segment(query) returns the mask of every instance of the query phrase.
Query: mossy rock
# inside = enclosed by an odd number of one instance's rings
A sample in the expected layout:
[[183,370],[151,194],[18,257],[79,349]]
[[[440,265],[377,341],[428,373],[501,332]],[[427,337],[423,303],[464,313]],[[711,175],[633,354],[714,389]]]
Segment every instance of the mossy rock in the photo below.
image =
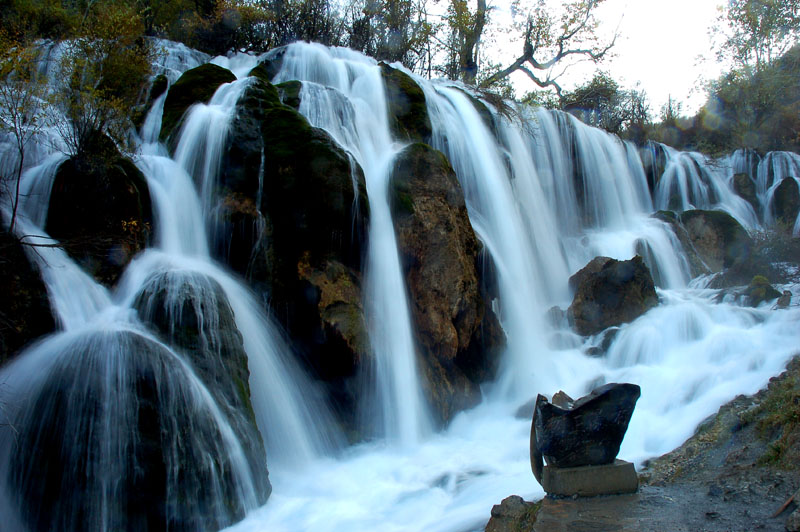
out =
[[67,159],[57,170],[51,194],[46,225],[47,232],[62,243],[66,251],[91,275],[100,282],[110,286],[114,284],[134,255],[146,247],[150,240],[153,220],[149,190],[145,177],[130,160],[122,156],[107,137],[97,136],[87,147],[83,154]]
[[213,64],[207,63],[185,72],[169,89],[164,105],[161,131],[159,137],[161,141],[165,141],[176,132],[185,113],[192,104],[199,103],[207,103],[222,84],[233,82],[237,79],[231,71]]
[[679,219],[687,231],[696,250],[703,261],[713,271],[721,271],[744,261],[748,258],[753,247],[753,241],[747,232],[736,219],[726,212],[720,211],[690,210],[680,214]]
[[745,292],[748,299],[748,304],[753,307],[757,307],[763,302],[773,300],[780,297],[781,293],[774,289],[767,278],[757,274],[751,281]]
[[389,123],[393,133],[398,139],[409,141],[430,143],[432,135],[432,128],[427,109],[426,99],[423,91],[419,86],[408,74],[381,62],[380,66],[386,89]]
[[169,89],[169,84],[167,76],[163,74],[159,74],[152,82],[149,94],[148,100],[151,102],[158,98],[160,96]]
[[[256,68],[259,69],[258,77],[262,77],[263,80],[271,83],[273,79],[281,69],[285,55],[288,49],[285,45],[277,48],[275,48],[269,51]],[[251,71],[251,76],[254,75]]]
[[302,82],[296,80],[292,80],[276,85],[281,102],[299,111],[301,100],[300,93],[302,89]]
[[680,243],[689,266],[689,273],[692,278],[705,274],[710,273],[710,270],[700,257],[686,229],[681,223],[677,214],[673,211],[660,210],[653,214],[652,217],[668,224]]

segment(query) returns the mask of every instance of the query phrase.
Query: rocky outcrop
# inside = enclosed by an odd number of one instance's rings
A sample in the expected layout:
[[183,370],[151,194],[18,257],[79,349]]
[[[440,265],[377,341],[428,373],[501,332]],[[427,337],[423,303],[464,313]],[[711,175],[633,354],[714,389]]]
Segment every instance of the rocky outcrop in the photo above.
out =
[[776,222],[788,228],[790,233],[800,212],[800,191],[796,180],[791,177],[783,179],[774,192],[772,203],[774,211]]
[[658,301],[653,280],[647,267],[639,255],[627,261],[603,258],[593,260],[586,268],[597,269],[598,263],[603,262],[601,269],[591,273],[579,272],[573,276],[581,280],[577,287],[573,301],[568,310],[569,319],[578,333],[585,336],[596,334],[609,327],[632,321],[657,305]]
[[266,452],[257,426],[250,393],[248,360],[241,335],[236,325],[232,309],[222,288],[216,281],[199,273],[179,271],[172,271],[155,275],[146,282],[134,305],[143,322],[153,327],[167,344],[185,353],[196,374],[208,389],[240,442],[251,470],[257,474],[253,477],[260,503],[265,502],[271,491],[265,460]]
[[182,118],[189,107],[196,103],[207,103],[222,84],[231,82],[236,80],[235,74],[226,69],[210,63],[207,63],[184,72],[181,76],[170,88],[164,103],[161,131],[159,137],[161,141],[165,141],[179,128]]
[[667,163],[667,154],[663,145],[652,141],[647,141],[643,146],[639,148],[639,153],[651,195],[655,192],[658,183],[664,173]]
[[47,291],[37,268],[26,257],[22,244],[5,230],[0,229],[0,277],[3,281],[0,285],[0,366],[8,360],[25,345],[35,339],[54,330],[55,323],[48,300]]
[[314,375],[325,383],[337,410],[354,417],[356,408],[351,382],[368,351],[362,307],[361,272],[369,213],[362,170],[323,130],[313,127],[292,105],[299,105],[299,84],[289,82],[277,88],[269,83],[267,70],[262,64],[251,71],[252,82],[238,102],[221,168],[218,185],[214,253],[248,280],[252,288],[269,302],[271,314],[279,320],[293,341],[297,353]]
[[180,532],[217,531],[239,520],[257,501],[245,508],[240,488],[252,493],[246,485],[264,473],[244,468],[231,437],[215,412],[215,408],[185,364],[162,344],[132,331],[110,331],[54,338],[42,347],[50,350],[48,363],[29,385],[27,406],[15,422],[17,440],[6,481],[18,496],[27,530],[172,530]]
[[609,257],[599,256],[593,259],[583,268],[571,276],[568,281],[568,285],[570,292],[574,294],[580,285],[584,283],[586,280],[600,272],[607,263],[613,260]]
[[759,202],[756,193],[756,186],[754,182],[747,173],[738,173],[733,175],[733,187],[735,192],[752,206],[756,214],[758,215],[760,210]]
[[562,392],[560,402],[555,395],[551,404],[542,394],[537,397],[532,423],[530,444],[531,466],[538,481],[542,482],[542,456],[548,465],[560,468],[610,464],[614,462],[625,434],[636,403],[641,393],[639,385],[626,383],[611,383],[596,389],[586,396],[574,401]]
[[710,269],[703,261],[695,248],[691,238],[685,227],[681,223],[677,215],[671,211],[659,211],[651,216],[668,224],[680,243],[689,267],[689,271],[692,278],[705,274],[711,273]]
[[680,214],[678,219],[686,230],[694,248],[705,264],[713,271],[718,272],[731,267],[747,259],[753,246],[752,240],[745,229],[730,215],[721,211],[690,210]]
[[392,205],[398,243],[410,297],[411,311],[418,337],[427,394],[441,421],[447,421],[458,411],[476,403],[480,396],[478,383],[492,375],[502,337],[497,320],[481,290],[480,272],[477,266],[480,246],[470,224],[461,188],[449,163],[443,154],[424,144],[417,143],[410,146],[398,156],[390,182]]
[[100,282],[112,286],[134,255],[146,247],[152,231],[152,215],[149,190],[144,176],[130,160],[122,156],[108,137],[98,135],[89,145],[84,153],[66,160],[59,168],[54,179],[45,228],[49,235],[59,240],[75,261]]
[[405,141],[431,143],[432,128],[427,109],[426,99],[423,91],[409,75],[402,71],[391,67],[384,63],[380,63],[381,71],[386,88],[386,94],[390,127],[396,138]]

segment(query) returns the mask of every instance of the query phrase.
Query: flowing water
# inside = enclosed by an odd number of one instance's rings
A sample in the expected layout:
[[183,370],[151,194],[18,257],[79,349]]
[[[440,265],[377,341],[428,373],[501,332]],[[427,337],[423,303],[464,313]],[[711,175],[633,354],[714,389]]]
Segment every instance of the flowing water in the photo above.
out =
[[[89,446],[94,459],[85,470],[97,482],[51,506],[67,529],[89,499],[91,524],[113,530],[123,509],[115,502],[113,478],[131,478],[119,456],[130,438],[133,374],[144,371],[165,389],[175,390],[160,405],[167,422],[189,416],[198,426],[186,452],[194,458],[210,453],[226,457],[227,471],[206,467],[205,480],[232,487],[205,500],[212,508],[233,497],[248,516],[231,531],[374,530],[465,531],[482,529],[492,506],[511,493],[530,499],[543,495],[528,466],[529,419],[515,417],[516,410],[539,393],[550,395],[562,389],[575,398],[606,382],[635,382],[643,388],[619,457],[639,463],[680,445],[703,419],[736,394],[757,392],[797,352],[799,308],[778,311],[717,302],[717,291],[690,287],[689,267],[674,233],[649,214],[658,209],[720,208],[727,211],[752,231],[772,224],[771,197],[782,178],[800,176],[797,154],[774,153],[759,160],[743,152],[716,162],[665,147],[665,174],[651,194],[637,149],[562,113],[519,108],[478,112],[479,100],[459,85],[417,79],[426,96],[433,127],[433,145],[448,156],[463,189],[472,225],[494,267],[499,295],[493,303],[509,340],[497,380],[485,385],[483,403],[457,415],[444,431],[432,432],[419,382],[411,321],[388,201],[388,180],[393,161],[404,146],[390,136],[381,71],[376,62],[351,51],[298,42],[287,49],[276,81],[303,80],[301,111],[313,125],[325,129],[364,170],[371,211],[365,306],[376,367],[362,396],[365,412],[376,406],[379,416],[365,420],[375,439],[345,449],[315,386],[294,363],[290,350],[248,289],[212,260],[216,179],[235,102],[250,83],[245,75],[258,59],[240,55],[213,61],[236,72],[240,79],[220,88],[209,103],[195,105],[183,123],[174,158],[157,142],[163,98],[156,100],[140,134],[142,149],[136,163],[147,178],[154,206],[155,245],[136,257],[113,292],[97,284],[60,249],[47,247],[30,256],[40,265],[61,331],[33,346],[0,371],[1,400],[13,405],[13,420],[24,432],[38,423],[32,411],[58,411],[47,391],[75,386],[65,414],[65,434],[74,435],[90,425],[98,436],[85,443],[66,438],[58,444],[67,458]],[[273,491],[267,504],[257,509],[257,481],[244,456],[249,452],[183,355],[154,337],[142,323],[141,297],[163,289],[169,302],[188,297],[193,301],[228,300],[248,356],[253,406],[265,442]],[[547,319],[548,308],[569,306],[568,277],[598,254],[626,260],[639,252],[656,275],[660,305],[635,322],[622,326],[602,359],[584,353],[602,342],[602,336],[583,338]],[[44,151],[30,162],[22,184],[29,195],[18,230],[48,240],[43,230],[52,176],[64,156]],[[165,42],[160,67],[171,79],[209,58]],[[6,479],[21,475],[15,459],[29,465],[33,457],[13,458],[8,431],[0,443],[0,474]],[[733,173],[746,172],[757,188],[758,210],[733,193]],[[0,512],[17,528],[14,498],[6,482],[0,492]],[[220,314],[207,313],[204,341],[214,345]],[[75,383],[88,377],[99,396],[88,397]],[[92,416],[82,413],[90,400],[106,406]],[[165,456],[175,465],[182,459],[177,442]],[[21,483],[24,494],[36,492],[30,475]],[[131,357],[132,345],[148,356]],[[177,481],[167,480],[167,500]]]

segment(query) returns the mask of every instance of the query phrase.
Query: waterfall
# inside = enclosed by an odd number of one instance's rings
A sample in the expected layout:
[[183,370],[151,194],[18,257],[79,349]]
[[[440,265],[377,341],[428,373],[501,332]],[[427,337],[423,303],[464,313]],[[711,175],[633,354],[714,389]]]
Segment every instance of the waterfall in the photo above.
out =
[[[391,137],[381,66],[354,51],[299,42],[285,48],[275,82],[301,80],[300,111],[312,125],[325,130],[363,170],[371,206],[364,302],[371,354],[356,397],[369,417],[362,428],[366,438],[347,448],[317,385],[298,364],[286,337],[243,282],[211,257],[219,243],[220,169],[240,97],[257,82],[245,76],[262,59],[242,54],[212,58],[177,44],[158,41],[165,51],[154,67],[174,83],[183,71],[210,61],[234,71],[240,79],[220,87],[209,102],[190,107],[169,149],[157,141],[166,96],[157,97],[139,133],[136,166],[146,178],[153,207],[153,243],[131,261],[113,289],[99,284],[44,232],[52,185],[64,155],[37,144],[23,174],[17,235],[32,235],[27,254],[41,272],[59,330],[27,347],[0,370],[0,514],[10,530],[160,528],[164,521],[150,522],[155,503],[163,516],[199,530],[317,530],[458,531],[482,529],[493,505],[512,493],[534,500],[544,494],[530,474],[528,452],[530,418],[524,406],[539,393],[550,395],[561,389],[575,398],[606,382],[635,382],[643,389],[619,456],[638,465],[683,443],[701,422],[734,396],[762,389],[798,350],[800,309],[746,308],[720,298],[720,291],[694,286],[683,246],[670,225],[651,215],[657,210],[722,209],[753,233],[775,224],[774,193],[783,178],[800,178],[800,155],[778,152],[762,157],[743,151],[717,161],[660,145],[650,147],[663,154],[664,172],[647,172],[636,147],[560,112],[507,104],[499,108],[461,84],[412,76],[425,93],[434,147],[446,155],[463,190],[467,211],[497,289],[492,304],[508,340],[496,380],[484,384],[482,403],[457,415],[441,432],[432,431],[417,362],[418,351],[390,204],[389,178],[404,144]],[[622,260],[641,254],[655,277],[660,305],[612,333],[581,337],[552,315],[572,302],[567,279],[598,254]],[[744,172],[755,186],[756,208],[735,193],[733,179]],[[240,378],[248,378],[252,411],[240,405]],[[221,368],[234,374],[232,387],[207,378]],[[259,174],[257,210],[268,190]],[[3,146],[0,166],[13,165],[13,156]],[[778,287],[800,296],[796,283]],[[8,224],[8,201],[3,198],[2,213]],[[263,469],[262,438],[270,473]],[[240,357],[246,358],[249,377],[244,377]],[[58,46],[47,46],[47,53],[57,58]],[[19,435],[1,427],[11,421]]]
[[352,155],[364,171],[370,207],[369,249],[366,270],[366,312],[376,369],[375,389],[383,432],[390,440],[406,445],[417,443],[430,431],[430,421],[420,386],[410,314],[389,204],[389,180],[394,159],[404,146],[392,140],[387,119],[385,92],[379,66],[372,60],[348,49],[329,49],[317,44],[295,43],[286,51],[281,68],[274,81],[279,82],[296,79],[303,82],[300,111],[315,126],[325,130]]

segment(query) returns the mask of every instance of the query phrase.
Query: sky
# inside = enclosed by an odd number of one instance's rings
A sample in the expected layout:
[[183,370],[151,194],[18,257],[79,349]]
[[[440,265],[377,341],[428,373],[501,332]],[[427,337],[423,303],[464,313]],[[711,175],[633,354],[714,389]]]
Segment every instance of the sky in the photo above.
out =
[[[661,107],[671,97],[683,104],[682,114],[693,115],[706,101],[701,79],[711,80],[722,74],[722,68],[716,64],[708,32],[718,15],[717,6],[722,5],[722,0],[608,0],[598,8],[597,15],[600,21],[600,32],[611,36],[617,27],[620,34],[613,49],[614,57],[605,61],[600,68],[606,71],[625,88],[632,88],[638,81],[647,94],[651,105],[651,113],[657,118]],[[563,88],[568,89],[589,80],[593,74],[595,66],[588,62],[569,71],[561,79]],[[519,97],[532,88],[524,75],[519,73],[512,79]],[[508,57],[516,57],[518,50],[510,48]],[[701,56],[706,57],[703,63],[697,59]]]

